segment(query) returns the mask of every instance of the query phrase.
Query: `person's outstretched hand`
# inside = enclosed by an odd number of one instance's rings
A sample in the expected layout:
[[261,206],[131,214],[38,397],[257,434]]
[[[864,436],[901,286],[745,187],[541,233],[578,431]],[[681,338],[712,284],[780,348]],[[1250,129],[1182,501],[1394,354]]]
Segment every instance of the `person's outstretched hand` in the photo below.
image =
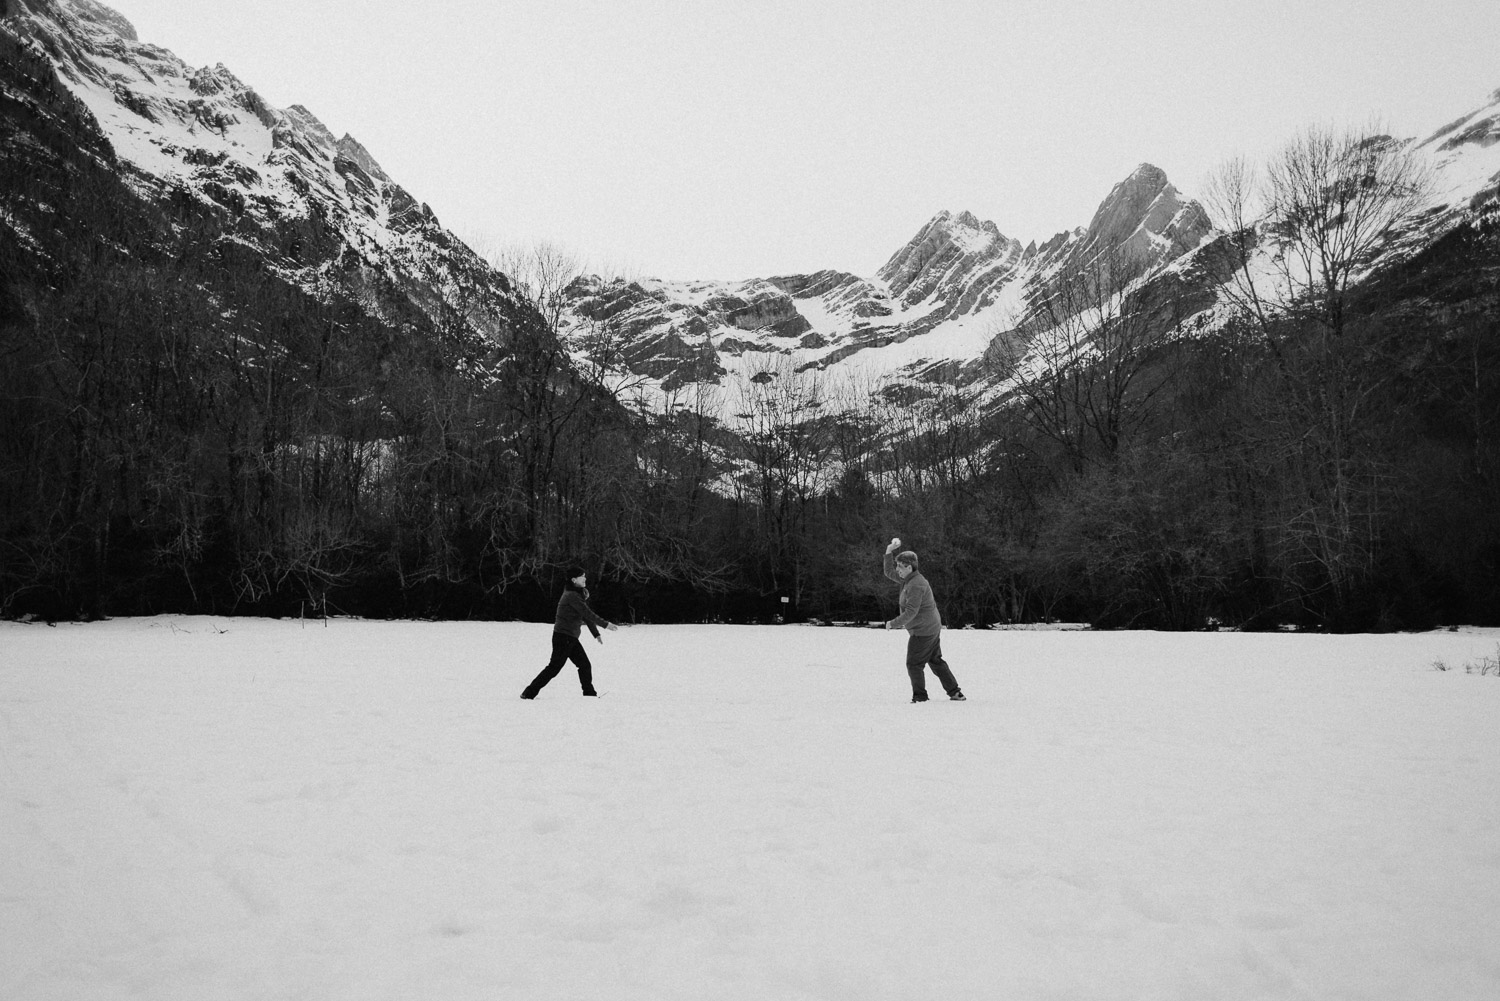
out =
[[885,552],[888,554],[894,552],[900,548],[901,544],[899,537],[893,537]]

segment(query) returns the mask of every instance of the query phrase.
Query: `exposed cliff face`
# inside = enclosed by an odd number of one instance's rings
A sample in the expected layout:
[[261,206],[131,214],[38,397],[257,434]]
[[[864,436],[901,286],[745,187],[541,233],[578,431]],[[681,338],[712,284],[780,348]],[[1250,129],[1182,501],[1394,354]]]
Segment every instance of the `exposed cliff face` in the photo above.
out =
[[877,273],[892,295],[907,305],[915,305],[924,301],[940,290],[971,283],[975,270],[990,272],[1012,270],[1022,253],[1021,244],[1002,235],[995,223],[978,219],[966,210],[955,217],[946,210],[936,215],[909,243],[898,251]]
[[810,323],[796,311],[790,296],[775,286],[756,283],[743,288],[738,293],[722,292],[711,295],[705,300],[704,308],[731,326],[744,331],[763,331],[774,337],[794,338],[810,329]]
[[1160,169],[1150,164],[1141,164],[1129,177],[1117,184],[1095,213],[1074,255],[1074,259],[1102,249],[1113,250],[1130,259],[1156,265],[1172,260],[1197,247],[1213,228],[1199,203],[1185,200]]
[[709,335],[710,323],[707,311],[673,299],[661,288],[648,288],[637,282],[604,282],[592,275],[576,280],[564,291],[572,306],[568,321],[578,347],[588,352],[591,342],[606,341],[611,361],[635,374],[656,381],[667,393],[687,383],[715,383],[724,373]]
[[167,50],[141,42],[125,17],[93,0],[6,0],[6,16],[0,27],[8,47],[39,59],[86,121],[79,130],[103,138],[101,150],[140,198],[164,204],[186,196],[220,214],[227,236],[257,255],[285,280],[317,296],[340,288],[378,314],[396,293],[435,323],[450,323],[456,314],[481,335],[500,343],[508,337],[517,306],[507,281],[440,226],[433,214],[386,174],[366,149],[350,136],[338,139],[304,106],[275,110],[223,65],[193,69]]

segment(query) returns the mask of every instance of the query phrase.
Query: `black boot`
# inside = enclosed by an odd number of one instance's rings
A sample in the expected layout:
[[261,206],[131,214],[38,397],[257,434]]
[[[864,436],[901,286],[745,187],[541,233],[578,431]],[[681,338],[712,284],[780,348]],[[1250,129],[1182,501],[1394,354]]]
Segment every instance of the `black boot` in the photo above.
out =
[[927,693],[923,692],[913,693],[911,701],[913,703],[924,702],[929,700]]

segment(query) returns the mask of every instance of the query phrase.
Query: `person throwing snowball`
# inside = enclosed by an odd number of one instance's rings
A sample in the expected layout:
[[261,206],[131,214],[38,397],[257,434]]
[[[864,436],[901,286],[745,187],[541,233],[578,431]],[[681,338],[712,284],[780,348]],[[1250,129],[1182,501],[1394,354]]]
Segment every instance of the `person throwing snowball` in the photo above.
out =
[[587,575],[585,570],[578,568],[572,571],[558,603],[552,637],[552,655],[549,662],[521,694],[522,699],[534,699],[542,688],[558,674],[566,661],[571,660],[577,667],[583,696],[597,696],[592,682],[591,663],[580,640],[582,626],[587,625],[597,642],[604,643],[597,629],[601,627],[614,631],[618,628],[616,624],[606,621],[591,610],[588,605]]
[[942,623],[930,584],[918,570],[918,555],[910,550],[899,552],[901,541],[899,537],[892,539],[884,554],[884,572],[886,577],[902,585],[899,600],[899,615],[885,623],[886,630],[905,628],[909,634],[906,663],[913,691],[912,703],[928,701],[925,679],[925,668],[929,665],[951,700],[966,701],[965,697],[941,653],[940,642]]

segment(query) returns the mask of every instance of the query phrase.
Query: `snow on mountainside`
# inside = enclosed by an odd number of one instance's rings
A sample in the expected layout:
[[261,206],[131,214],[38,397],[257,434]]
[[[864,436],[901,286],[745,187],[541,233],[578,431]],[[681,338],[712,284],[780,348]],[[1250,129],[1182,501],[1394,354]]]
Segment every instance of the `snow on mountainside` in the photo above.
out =
[[[624,365],[668,391],[690,383],[731,383],[773,378],[780,372],[813,370],[845,373],[857,384],[925,388],[967,387],[994,397],[1018,370],[1043,363],[1028,353],[1043,322],[1038,309],[1043,292],[1107,259],[1131,258],[1146,270],[1145,279],[1173,292],[1178,307],[1160,318],[1161,334],[1207,325],[1217,298],[1209,252],[1216,232],[1200,204],[1181,195],[1160,169],[1144,163],[1103,199],[1088,226],[1061,232],[1044,243],[1025,246],[967,212],[937,214],[871,278],[833,271],[732,282],[678,282],[581,279],[570,288],[570,325],[578,335],[609,325]],[[1500,215],[1500,94],[1498,90],[1484,107],[1463,116],[1414,146],[1433,168],[1434,183],[1428,207],[1391,241],[1390,248],[1411,253],[1461,224]]]
[[1439,129],[1416,146],[1432,160],[1436,178],[1429,210],[1423,217],[1421,225],[1422,236],[1430,239],[1467,220],[1500,216],[1500,88],[1491,93],[1487,104]]
[[831,370],[866,379],[966,385],[984,377],[995,355],[991,346],[1029,316],[1039,284],[1084,267],[1101,255],[1124,254],[1159,265],[1198,247],[1212,230],[1199,204],[1184,199],[1160,169],[1145,163],[1111,190],[1087,227],[1061,232],[1045,243],[1024,245],[968,212],[939,212],[870,279],[834,271],[731,282],[610,281],[590,275],[570,287],[569,324],[580,340],[609,324],[627,366],[669,391],[688,383],[762,379],[785,368]]
[[[223,65],[193,69],[166,49],[141,41],[126,18],[94,0],[3,0],[2,30],[23,50],[48,60],[71,95],[92,114],[129,186],[145,199],[162,202],[184,195],[218,206],[232,223],[229,236],[262,255],[275,273],[315,295],[337,286],[379,313],[382,290],[394,289],[433,320],[457,308],[477,330],[496,340],[505,337],[515,303],[508,282],[438,224],[432,212],[391,179],[351,135],[338,139],[304,106],[273,109]],[[333,234],[331,254],[301,245],[286,246],[270,235],[279,225],[309,219]]]
[[[847,375],[851,382],[928,391],[956,385],[994,396],[1021,366],[1037,364],[1033,347],[1046,291],[1110,258],[1129,257],[1160,270],[1197,311],[1212,308],[1212,282],[1203,256],[1215,233],[1201,206],[1178,191],[1159,168],[1144,163],[1103,197],[1090,223],[1026,245],[968,212],[938,212],[871,277],[830,270],[726,282],[626,280],[587,276],[569,285],[563,331],[581,356],[607,344],[610,363],[641,377],[653,398],[689,385],[759,382],[785,371],[810,370]],[[78,140],[145,199],[165,205],[186,196],[225,217],[223,241],[243,245],[272,272],[313,295],[347,294],[384,320],[394,294],[438,324],[456,317],[494,342],[504,339],[518,308],[508,281],[440,226],[433,213],[393,180],[353,136],[336,137],[303,106],[274,110],[223,65],[193,69],[165,49],[140,41],[128,20],[95,0],[0,0],[0,38],[16,56],[52,67],[87,126]],[[1433,165],[1437,182],[1428,209],[1391,245],[1414,251],[1464,222],[1500,214],[1500,91],[1485,106],[1450,123],[1414,145]],[[26,246],[37,243],[15,216],[0,218]]]

